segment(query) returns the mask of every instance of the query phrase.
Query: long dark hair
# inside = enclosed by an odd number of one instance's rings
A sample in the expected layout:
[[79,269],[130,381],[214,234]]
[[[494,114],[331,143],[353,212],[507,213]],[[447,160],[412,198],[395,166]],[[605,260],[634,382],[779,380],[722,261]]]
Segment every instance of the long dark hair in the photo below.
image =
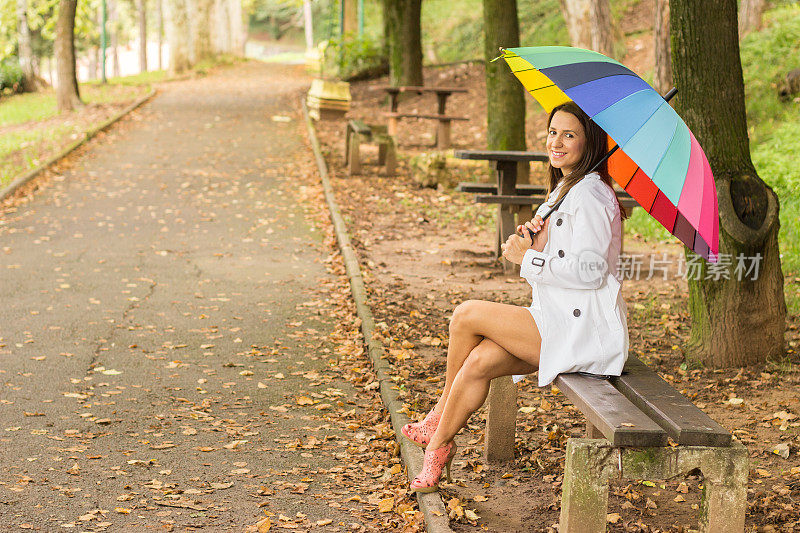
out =
[[[556,202],[562,199],[569,191],[575,185],[607,154],[607,136],[604,130],[591,120],[585,112],[573,102],[569,101],[554,108],[550,113],[547,124],[548,130],[556,112],[563,111],[575,116],[583,126],[586,137],[586,143],[584,153],[571,173],[564,176],[562,170],[554,167],[548,163],[549,182],[547,196],[555,189],[559,182],[563,181],[563,185],[557,197]],[[608,172],[607,162],[603,162],[595,171],[601,176],[602,181],[614,191],[612,180]],[[621,219],[625,220],[626,214],[617,197],[617,202],[619,206]]]

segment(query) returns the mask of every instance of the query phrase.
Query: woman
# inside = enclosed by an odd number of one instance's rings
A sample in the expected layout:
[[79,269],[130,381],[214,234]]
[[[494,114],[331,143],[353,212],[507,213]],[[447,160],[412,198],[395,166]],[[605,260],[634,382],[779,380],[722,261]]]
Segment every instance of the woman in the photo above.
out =
[[[445,387],[435,407],[422,422],[409,424],[402,428],[402,434],[419,446],[426,448],[422,472],[412,481],[411,488],[419,493],[436,491],[444,467],[449,478],[449,465],[457,450],[453,438],[485,400],[491,379],[512,374],[516,382],[537,369],[539,386],[547,386],[559,373],[578,372],[606,375],[619,375],[627,358],[628,340],[625,305],[616,274],[617,260],[621,247],[621,222],[623,214],[604,166],[597,172],[587,173],[606,153],[606,134],[579,108],[571,102],[554,108],[549,117],[546,147],[549,158],[550,183],[547,202],[538,208],[535,218],[516,229],[524,236],[511,235],[502,246],[502,254],[508,260],[521,265],[521,274],[532,286],[532,304],[528,308],[485,301],[466,301],[456,307],[450,322]],[[541,215],[562,198],[564,202],[545,222]]]

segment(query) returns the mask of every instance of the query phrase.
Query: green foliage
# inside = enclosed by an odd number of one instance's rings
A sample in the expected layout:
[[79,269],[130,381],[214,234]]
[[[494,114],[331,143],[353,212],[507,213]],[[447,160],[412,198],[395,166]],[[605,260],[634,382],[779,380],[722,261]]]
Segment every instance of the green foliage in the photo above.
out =
[[358,36],[346,35],[344,38],[336,37],[330,40],[325,48],[324,58],[325,56],[324,74],[329,75],[335,75],[342,79],[347,79],[365,71],[378,68],[389,61],[381,42],[367,35]]
[[301,0],[254,0],[250,9],[251,17],[251,25],[255,24],[267,31],[273,40],[280,40],[290,29],[303,27],[303,4]]
[[764,30],[750,34],[741,42],[741,53],[744,74],[751,150],[752,159],[760,177],[775,190],[780,200],[780,217],[781,227],[779,239],[784,271],[800,275],[800,175],[797,164],[797,155],[800,151],[800,103],[792,101],[783,101],[779,98],[776,87],[789,71],[800,67],[800,5],[795,3],[774,9],[766,13]]
[[23,72],[16,58],[10,58],[0,62],[0,93],[9,88],[12,92],[17,92],[21,84],[23,77]]

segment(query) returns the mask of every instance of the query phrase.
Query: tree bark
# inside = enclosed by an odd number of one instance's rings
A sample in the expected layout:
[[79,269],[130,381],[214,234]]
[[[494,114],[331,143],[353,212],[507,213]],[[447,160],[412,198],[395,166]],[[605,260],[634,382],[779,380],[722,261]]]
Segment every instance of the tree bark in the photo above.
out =
[[594,50],[613,57],[613,26],[611,20],[609,0],[560,0],[561,9],[568,29],[572,46]]
[[654,23],[654,86],[659,93],[663,95],[671,89],[673,85],[671,63],[669,8],[669,0],[656,0]]
[[211,27],[212,22],[211,15],[213,7],[213,0],[196,0],[196,5],[195,14],[196,20],[194,55],[195,62],[206,60],[214,55],[214,50],[212,45],[211,34],[212,34]]
[[590,20],[591,42],[591,49],[604,54],[610,57],[614,57],[614,49],[613,28],[610,9],[609,0],[592,0],[590,3]]
[[423,86],[422,63],[421,28],[421,0],[386,0],[389,18],[388,25],[389,30],[388,39],[389,43],[390,83],[394,86]]
[[344,35],[355,35],[358,30],[358,7],[357,0],[340,0],[341,2],[344,15],[343,18],[343,26],[342,30]]
[[247,38],[247,31],[245,26],[241,0],[226,0],[228,3],[228,8],[230,19],[231,52],[235,55],[240,56],[245,56],[245,46]]
[[31,35],[27,15],[28,5],[27,0],[17,0],[18,43],[18,53],[19,61],[23,76],[22,79],[22,92],[33,92],[39,89],[41,85],[40,80],[36,72],[35,59],[31,42]]
[[765,5],[765,0],[742,0],[739,8],[738,29],[740,39],[752,31],[756,31],[760,29],[762,20],[762,16]]
[[172,73],[181,73],[191,68],[192,64],[190,57],[191,33],[188,8],[186,0],[169,0],[167,5],[168,7],[168,17],[169,25],[168,30],[169,56],[169,68]]
[[163,70],[163,52],[164,30],[163,3],[164,0],[156,0],[157,4],[158,14],[158,70]]
[[148,68],[147,61],[147,9],[146,0],[137,0],[136,2],[138,15],[139,37],[139,60],[140,72],[147,72]]
[[[714,175],[719,205],[720,265],[727,259],[737,266],[739,254],[744,258],[762,258],[744,262],[749,268],[758,263],[758,274],[736,274],[735,268],[727,268],[728,276],[716,276],[709,264],[699,259],[697,272],[689,274],[689,305],[692,321],[690,337],[686,347],[686,358],[713,367],[738,366],[758,363],[770,358],[783,357],[786,308],[778,244],[779,218],[779,202],[776,194],[758,176],[751,161],[745,111],[743,78],[739,53],[736,0],[670,0],[673,73],[678,91],[676,108],[703,147]],[[687,265],[695,262],[699,257],[686,249]]]
[[489,150],[525,150],[525,97],[523,87],[502,61],[491,61],[500,54],[500,47],[511,48],[519,46],[519,27],[516,0],[483,0],[484,35],[486,67],[487,117],[487,144]]
[[57,107],[60,112],[72,110],[83,105],[80,97],[76,73],[76,62],[74,44],[74,27],[77,4],[77,0],[59,0],[58,15],[56,23],[55,54],[57,65],[57,77],[58,83],[56,91],[57,101]]
[[112,60],[112,76],[117,78],[121,76],[118,49],[119,41],[118,34],[119,30],[118,15],[118,6],[116,0],[108,0],[110,34],[110,44]]

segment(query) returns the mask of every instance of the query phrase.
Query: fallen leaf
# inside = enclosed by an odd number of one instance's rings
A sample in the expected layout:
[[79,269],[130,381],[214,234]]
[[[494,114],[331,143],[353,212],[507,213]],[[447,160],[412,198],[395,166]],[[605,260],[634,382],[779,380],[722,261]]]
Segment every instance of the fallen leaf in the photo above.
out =
[[394,507],[394,497],[389,497],[391,498],[386,498],[381,500],[378,504],[378,508],[379,512],[383,513],[392,511]]

